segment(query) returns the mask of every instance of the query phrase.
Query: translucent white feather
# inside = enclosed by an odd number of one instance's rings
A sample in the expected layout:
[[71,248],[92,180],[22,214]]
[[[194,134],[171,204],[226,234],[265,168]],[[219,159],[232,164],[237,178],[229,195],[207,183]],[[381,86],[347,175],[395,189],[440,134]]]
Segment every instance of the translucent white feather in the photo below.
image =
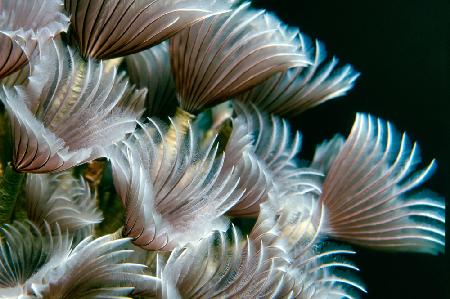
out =
[[228,211],[227,215],[239,217],[254,217],[258,215],[260,208],[260,204],[270,199],[269,194],[273,187],[273,182],[269,172],[263,162],[260,161],[256,155],[249,151],[242,154],[242,158],[236,166],[236,172],[240,179],[238,187],[239,189],[243,190],[243,195],[239,202]]
[[260,161],[254,153],[252,144],[253,140],[246,123],[243,118],[236,118],[232,120],[232,131],[227,143],[224,151],[225,157],[223,169],[230,170],[234,168],[236,173],[240,178],[239,183],[237,188],[243,191],[243,195],[237,204],[227,212],[228,216],[252,217],[257,215],[259,211],[259,207],[260,203],[268,199],[268,193],[271,189],[272,182],[264,162]]
[[171,39],[171,60],[180,104],[183,109],[190,112],[195,112],[206,106],[217,104],[239,94],[260,83],[277,72],[284,71],[292,67],[305,65],[307,61],[302,51],[297,34],[288,31],[275,17],[260,10],[253,10],[249,8],[250,2],[246,3],[230,11],[210,17],[182,31]]
[[327,220],[326,233],[334,238],[363,246],[379,249],[401,251],[412,251],[438,253],[444,251],[445,241],[445,204],[443,199],[431,192],[418,189],[430,176],[435,168],[435,162],[420,170],[416,170],[420,161],[419,150],[416,144],[412,144],[406,134],[400,136],[390,123],[365,114],[358,114],[351,132],[344,146],[334,161],[324,182],[321,200]]
[[227,9],[229,5],[226,1],[184,0],[135,0],[131,1],[121,0],[101,0],[97,1],[83,0],[65,0],[65,6],[71,17],[73,34],[77,41],[81,52],[84,57],[94,57],[98,59],[108,59],[133,54],[160,43],[185,28],[210,16]]
[[297,157],[301,147],[301,136],[299,132],[292,134],[291,129],[287,121],[281,118],[262,112],[252,104],[248,105],[234,101],[234,107],[238,116],[232,120],[235,124],[225,154],[231,145],[239,143],[232,140],[239,140],[244,144],[249,138],[252,142],[240,151],[234,149],[234,153],[240,152],[240,160],[236,157],[225,161],[225,165],[231,164],[236,165],[236,170],[241,178],[239,186],[245,192],[239,204],[229,211],[229,215],[252,216],[257,216],[259,211],[259,205],[268,200],[282,198],[274,194],[283,194],[289,190],[294,193],[300,194],[312,190],[320,191],[321,185],[316,183],[321,182],[322,176],[321,171],[311,168],[302,168]]
[[[222,170],[224,156],[217,157],[217,144],[212,140],[204,146],[196,132],[189,126],[186,133],[180,125],[172,122],[170,128],[158,120],[149,119],[149,123],[136,132],[126,140],[111,150],[111,159],[115,185],[125,208],[125,222],[123,234],[132,237],[135,245],[152,250],[169,250],[204,237],[214,230],[226,230],[228,222],[222,215],[240,199],[242,192],[236,189],[239,180],[232,170]],[[170,138],[174,132],[175,139]]]
[[290,269],[292,274],[295,278],[297,285],[297,289],[300,290],[300,298],[310,299],[329,298],[341,298],[352,299],[361,298],[363,293],[366,293],[365,286],[356,275],[358,268],[349,260],[345,257],[355,254],[355,252],[349,248],[344,246],[323,242],[315,245],[294,260]]
[[135,128],[135,122],[142,112],[145,90],[135,91],[123,75],[118,75],[115,69],[109,72],[105,71],[103,63],[92,60],[84,61],[71,49],[58,40],[52,40],[41,45],[40,57],[35,64],[35,69],[27,84],[14,88],[0,88],[0,97],[5,105],[11,119],[14,144],[14,155],[13,164],[16,170],[23,172],[43,173],[64,170],[84,162],[104,156],[104,147],[118,141]]

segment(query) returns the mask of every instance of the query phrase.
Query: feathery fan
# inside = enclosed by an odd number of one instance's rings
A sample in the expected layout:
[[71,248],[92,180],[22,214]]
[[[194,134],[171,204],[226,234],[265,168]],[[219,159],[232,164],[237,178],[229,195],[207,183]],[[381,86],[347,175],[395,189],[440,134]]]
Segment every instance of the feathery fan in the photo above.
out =
[[338,61],[334,56],[331,61],[326,61],[326,53],[324,45],[317,40],[313,47],[308,38],[299,34],[301,40],[302,48],[306,49],[307,60],[312,62],[312,65],[302,66],[290,69],[282,73],[275,74],[266,81],[238,97],[240,101],[254,103],[259,109],[280,115],[291,117],[296,116],[304,111],[331,99],[345,95],[353,86],[355,81],[360,75],[349,65],[337,68]]
[[[169,129],[159,120],[149,119],[149,123],[112,149],[110,155],[113,168],[115,185],[125,208],[125,225],[123,234],[134,238],[135,245],[152,250],[170,250],[191,241],[195,241],[207,235],[214,230],[226,230],[227,222],[222,215],[240,199],[241,192],[235,189],[238,183],[238,179],[232,170],[222,171],[223,158],[216,157],[217,145],[213,139],[204,147],[195,131],[189,126],[185,134],[183,128],[172,122]],[[174,129],[176,138],[172,141],[170,131]]]
[[259,211],[259,206],[261,202],[267,200],[271,185],[271,179],[265,168],[264,162],[260,161],[253,151],[252,143],[253,139],[249,132],[250,130],[244,119],[239,117],[232,119],[232,131],[227,143],[224,151],[225,155],[224,165],[223,169],[230,170],[234,168],[236,173],[240,178],[237,188],[243,191],[243,195],[239,202],[228,211],[227,215],[233,216],[250,217],[257,215]]
[[320,233],[324,224],[324,219],[321,214],[317,213],[320,209],[320,204],[318,200],[318,192],[308,190],[302,194],[291,192],[287,192],[270,202],[261,205],[261,211],[249,237],[256,242],[261,242],[269,245],[273,245],[281,242],[293,258],[300,256],[310,248],[320,241]]
[[444,251],[445,235],[445,205],[443,200],[431,192],[421,191],[414,192],[432,173],[435,167],[434,161],[423,170],[415,171],[420,159],[418,145],[412,144],[404,133],[401,138],[391,124],[366,114],[358,114],[351,132],[344,146],[332,164],[324,183],[321,199],[327,219],[327,228],[324,232],[335,238],[359,245],[388,250],[411,251],[438,253]]
[[[2,237],[0,240],[0,298],[8,297],[11,298],[29,294],[33,283],[41,281],[51,269],[64,263],[67,259],[70,253],[71,241],[66,234],[61,234],[58,225],[52,228],[46,224],[43,227],[43,234],[33,223],[24,223],[18,222],[13,225],[5,225],[2,229]],[[51,235],[53,230],[56,235]]]
[[41,228],[47,222],[49,225],[58,224],[62,231],[75,232],[79,230],[84,230],[83,235],[86,237],[90,235],[94,224],[100,223],[103,219],[101,212],[96,207],[95,197],[91,193],[89,186],[83,178],[75,179],[69,172],[65,172],[54,175],[42,174],[28,174],[25,191],[27,199],[28,218]]
[[300,294],[300,298],[310,299],[331,298],[339,299],[344,298],[352,299],[361,298],[361,293],[366,293],[366,289],[355,274],[359,269],[350,261],[346,257],[350,255],[354,255],[355,251],[343,246],[323,242],[310,248],[300,256],[296,257],[290,267],[289,272],[294,278],[297,284],[297,289]]
[[289,258],[289,264],[285,267],[295,283],[296,298],[320,298],[324,295],[349,298],[359,298],[361,292],[365,292],[364,288],[352,272],[359,271],[352,263],[343,258],[344,255],[355,254],[352,250],[331,244],[325,247],[321,235],[325,223],[320,210],[319,193],[315,191],[307,191],[300,194],[296,192],[287,192],[275,200],[262,204],[259,217],[249,237],[254,242],[259,242],[268,246],[276,246],[281,247]]
[[159,284],[159,279],[142,274],[146,266],[126,262],[126,260],[134,251],[125,249],[125,245],[129,242],[129,239],[119,239],[115,240],[112,235],[107,235],[96,239],[86,238],[75,247],[65,261],[48,271],[43,280],[32,285],[34,294],[39,298],[47,298],[51,299],[64,298],[124,298],[134,292],[141,294],[155,294]]
[[297,131],[292,135],[289,123],[283,119],[263,112],[254,105],[246,105],[235,101],[234,104],[237,114],[237,118],[241,118],[248,130],[248,133],[254,138],[253,143],[254,150],[259,159],[265,163],[274,177],[282,178],[287,173],[296,170],[298,166],[297,156],[301,150],[302,140],[301,134]]
[[248,2],[233,10],[207,18],[184,30],[172,38],[170,48],[172,65],[180,104],[183,109],[189,112],[196,112],[204,107],[222,102],[245,91],[266,79],[277,72],[293,67],[306,65],[307,61],[298,42],[298,34],[294,32],[288,32],[275,17],[260,10],[249,9],[250,2]]
[[[436,254],[445,251],[445,202],[435,194],[419,189],[435,169],[434,161],[425,169],[416,171],[420,162],[418,147],[383,120],[359,113],[347,141],[339,134],[317,146],[311,163],[300,160],[302,134],[292,129],[286,119],[329,100],[347,94],[359,75],[349,64],[340,66],[336,58],[327,59],[323,43],[311,40],[263,10],[252,9],[249,0],[0,0],[0,101],[0,188],[0,298],[285,298],[318,299],[359,298],[366,289],[356,276],[358,269],[347,257],[356,253],[346,245],[332,243],[326,238],[375,249],[422,252]],[[248,234],[241,236],[228,217]]]
[[162,298],[292,298],[294,284],[283,268],[288,263],[283,257],[283,253],[281,248],[266,246],[262,244],[254,244],[251,240],[243,241],[240,235],[233,227],[231,231],[231,240],[227,240],[227,235],[221,232],[217,232],[198,242],[191,244],[184,248],[174,250],[166,263],[161,266]]
[[270,173],[265,169],[265,165],[251,152],[247,151],[242,154],[242,158],[236,165],[236,172],[240,179],[238,189],[243,190],[243,196],[226,214],[230,216],[241,217],[253,217],[258,216],[260,204],[270,199],[269,194],[273,187],[273,182],[271,179]]
[[171,70],[168,43],[164,42],[147,50],[131,55],[125,57],[125,62],[131,82],[135,84],[139,88],[148,88],[145,107],[147,116],[163,116],[172,115],[177,105],[176,90]]
[[65,6],[71,17],[71,27],[83,57],[93,57],[99,59],[109,59],[136,53],[164,41],[185,28],[210,16],[228,9],[229,5],[226,1],[206,0],[135,0],[131,1],[123,0],[100,0],[96,1],[86,0],[65,0]]
[[136,119],[141,115],[145,91],[135,91],[123,75],[118,75],[115,70],[106,73],[102,62],[89,61],[85,63],[70,47],[64,46],[60,40],[52,40],[41,45],[40,57],[35,65],[35,69],[27,84],[14,89],[5,87],[0,90],[0,95],[11,118],[14,144],[14,156],[13,165],[17,171],[40,173],[65,170],[86,161],[95,159],[104,155],[103,148],[121,139],[125,134],[134,131]]
[[[245,192],[239,203],[228,212],[229,215],[238,216],[257,216],[259,212],[259,204],[275,197],[274,193],[283,193],[290,189],[300,192],[305,190],[316,189],[320,190],[320,186],[313,185],[321,174],[313,169],[300,168],[297,156],[301,147],[301,136],[298,131],[292,136],[288,121],[260,111],[252,104],[248,105],[234,101],[237,116],[234,120],[233,131],[224,153],[227,153],[230,146],[234,153],[239,153],[238,157],[231,159],[230,155],[226,155],[225,165],[229,168],[236,164],[236,171],[241,178],[239,188]],[[238,141],[233,141],[238,139],[242,147],[239,151],[236,146],[232,147],[233,144],[239,145]],[[242,144],[249,143],[248,138],[252,142],[244,147]]]
[[249,133],[253,138],[253,150],[259,161],[264,164],[272,181],[271,191],[276,192],[283,192],[289,189],[296,188],[302,189],[306,185],[310,185],[311,189],[316,189],[317,176],[323,176],[320,172],[311,168],[303,168],[299,162],[298,155],[301,149],[302,139],[300,132],[296,131],[293,135],[290,126],[287,120],[260,111],[254,104],[248,105],[234,101],[234,106],[238,115],[237,118],[241,118],[244,122]]
[[58,0],[0,0],[0,80],[20,69],[28,62],[28,59],[36,48],[38,39],[44,39],[56,35],[61,32],[66,31],[68,26],[68,18],[62,13],[63,7],[62,1]]

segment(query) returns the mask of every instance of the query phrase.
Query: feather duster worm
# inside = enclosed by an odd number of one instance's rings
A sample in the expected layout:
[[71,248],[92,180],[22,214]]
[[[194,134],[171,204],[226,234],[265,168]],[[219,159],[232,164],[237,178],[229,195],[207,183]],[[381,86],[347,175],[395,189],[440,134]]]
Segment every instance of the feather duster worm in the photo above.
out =
[[233,10],[207,18],[184,30],[171,39],[171,60],[177,88],[178,98],[181,108],[189,112],[196,112],[206,106],[217,104],[246,90],[261,82],[277,72],[286,70],[291,67],[304,66],[307,62],[302,50],[299,46],[297,34],[287,31],[276,18],[262,11],[249,9],[250,3],[246,3]]
[[294,290],[295,298],[322,298],[322,296],[336,296],[330,298],[359,298],[361,293],[366,291],[364,287],[352,272],[358,271],[357,267],[342,256],[356,253],[348,248],[329,243],[324,243],[321,234],[324,224],[324,217],[317,213],[320,209],[319,194],[316,189],[312,191],[308,190],[302,193],[289,191],[270,202],[263,203],[258,219],[249,237],[253,242],[265,244],[270,247],[277,246],[281,247],[288,258],[288,262],[285,267],[288,274],[293,280],[295,285]]
[[342,67],[337,67],[339,61],[334,57],[329,61],[326,60],[326,53],[324,45],[316,39],[315,48],[311,43],[307,37],[299,34],[302,46],[305,50],[308,61],[312,61],[311,65],[296,67],[274,75],[260,85],[237,97],[241,101],[254,103],[259,109],[280,115],[291,117],[297,116],[304,111],[331,99],[345,95],[353,86],[355,81],[359,75],[349,64]]
[[25,0],[0,0],[0,80],[15,72],[27,64],[29,58],[36,48],[38,39],[54,36],[61,32],[66,31],[68,26],[68,18],[62,13],[63,7],[62,1],[56,0],[37,0],[33,1]]
[[[344,247],[332,246],[312,246],[304,248],[304,252],[296,256],[291,255],[292,251],[286,241],[287,235],[273,236],[273,239],[261,237],[244,241],[234,227],[230,232],[231,238],[223,232],[217,232],[204,239],[173,251],[167,261],[158,261],[159,275],[161,282],[160,298],[309,298],[322,298],[322,296],[334,296],[330,298],[358,298],[361,291],[366,291],[356,278],[347,272],[340,272],[336,269],[344,269],[352,271],[358,270],[352,263],[342,258],[343,255],[354,254],[354,251]],[[275,226],[263,234],[275,233],[277,229],[286,228],[281,226]],[[296,239],[297,247],[302,246],[300,239]]]
[[[226,156],[225,164],[229,169],[232,165],[236,165],[236,171],[241,178],[239,188],[245,191],[239,203],[227,213],[233,216],[245,216],[256,217],[259,212],[259,205],[273,197],[269,193],[278,193],[282,190],[300,188],[300,185],[308,184],[310,175],[314,176],[320,172],[310,169],[304,169],[299,167],[298,155],[301,147],[301,135],[298,131],[293,134],[287,121],[278,117],[262,112],[254,106],[241,103],[233,102],[237,115],[233,120],[233,130],[225,150]],[[230,158],[229,151],[241,155]],[[238,141],[234,141],[238,139],[241,144],[241,149],[237,150]],[[314,185],[308,185],[314,188],[321,188]],[[303,184],[297,184],[298,180]]]
[[25,192],[27,200],[28,218],[40,227],[46,224],[52,225],[58,224],[61,230],[73,233],[82,230],[84,237],[91,236],[93,225],[100,223],[103,219],[101,212],[97,209],[95,199],[90,190],[89,186],[83,178],[76,179],[68,172],[54,175],[40,174],[42,175],[30,174],[27,178]]
[[156,294],[156,290],[159,285],[159,279],[142,274],[144,265],[125,262],[133,251],[125,249],[129,239],[114,240],[113,236],[107,235],[97,239],[87,238],[71,249],[72,242],[68,235],[62,233],[58,225],[52,226],[44,225],[42,233],[34,224],[24,224],[19,222],[13,225],[8,225],[2,229],[4,237],[0,242],[0,297],[53,298],[81,298],[121,296],[127,296],[134,292],[147,295]]
[[273,187],[273,183],[269,172],[265,169],[265,165],[251,152],[248,151],[243,153],[241,158],[236,165],[236,172],[240,178],[238,189],[243,190],[243,196],[226,214],[230,216],[243,217],[254,217],[258,215],[259,211],[259,207],[261,203],[267,201],[269,198],[269,193]]
[[85,63],[71,48],[64,45],[58,40],[52,40],[41,45],[41,52],[34,71],[27,84],[14,89],[3,87],[0,91],[0,95],[11,118],[14,143],[14,154],[13,165],[17,171],[41,173],[65,170],[86,161],[95,159],[104,155],[103,147],[121,139],[125,134],[134,131],[135,122],[142,112],[143,101],[146,91],[135,91],[123,75],[117,74],[116,70],[106,73],[102,62],[89,61]]
[[242,118],[236,118],[232,120],[233,129],[230,136],[224,151],[225,155],[224,168],[230,170],[234,168],[236,173],[240,178],[237,188],[243,191],[243,195],[237,203],[227,213],[228,215],[245,217],[257,215],[259,211],[259,204],[267,199],[271,184],[269,175],[265,169],[265,165],[255,156],[252,146],[252,137],[249,133],[248,127]]
[[323,185],[321,200],[327,220],[327,225],[324,233],[341,240],[360,245],[378,249],[438,253],[444,251],[445,237],[445,205],[443,199],[430,192],[416,190],[419,186],[429,178],[435,167],[434,161],[423,170],[415,171],[420,159],[418,146],[411,143],[405,133],[401,138],[391,124],[366,114],[358,114],[351,132],[346,142],[332,164]]
[[233,171],[222,171],[223,159],[217,157],[217,144],[212,140],[205,146],[201,145],[200,138],[193,129],[189,126],[187,133],[183,133],[181,127],[172,122],[171,129],[175,129],[176,139],[174,144],[167,133],[168,129],[163,123],[153,119],[149,119],[149,123],[117,146],[112,149],[110,154],[113,167],[115,185],[125,208],[125,222],[123,234],[134,238],[134,244],[143,248],[154,250],[170,250],[191,241],[195,241],[206,236],[213,230],[226,230],[227,222],[222,215],[239,200],[241,193],[237,188],[238,180]]
[[66,9],[71,16],[71,27],[83,57],[91,57],[99,59],[110,59],[136,53],[164,41],[183,29],[212,15],[227,10],[229,5],[226,1],[182,0],[135,0],[131,1],[121,0],[102,0],[98,1],[82,0],[64,0]]
[[235,109],[238,116],[246,125],[248,132],[253,138],[253,149],[257,157],[266,164],[272,175],[280,179],[287,173],[298,169],[298,155],[301,149],[302,139],[301,133],[297,131],[293,134],[288,122],[286,120],[276,116],[268,114],[262,111],[254,105],[246,105],[238,102],[234,102]]
[[361,298],[363,294],[367,292],[364,286],[356,275],[359,270],[348,257],[357,253],[346,246],[329,243],[321,242],[303,252],[302,255],[295,257],[289,270],[295,281],[297,289],[299,293],[299,298],[317,299],[322,298],[345,298],[352,299]]
[[260,244],[254,244],[251,240],[243,241],[240,235],[233,227],[231,231],[231,240],[227,240],[227,235],[221,232],[217,232],[198,242],[190,244],[185,248],[176,249],[171,254],[167,262],[161,264],[160,276],[162,281],[161,297],[166,298],[293,298],[293,282],[287,274],[284,265],[288,262],[283,258],[284,254],[282,248]]
[[97,239],[87,238],[80,242],[70,253],[66,260],[61,264],[49,270],[43,281],[33,284],[33,291],[36,297],[43,298],[122,298],[130,295],[135,292],[148,295],[155,294],[159,283],[158,279],[150,276],[144,275],[143,271],[146,267],[140,264],[128,263],[127,259],[134,251],[126,249],[126,244],[129,243],[129,239],[114,239],[112,235],[107,235]]
[[[331,243],[327,238],[377,249],[440,253],[444,247],[445,202],[430,192],[416,191],[434,169],[434,163],[424,170],[416,171],[419,158],[417,146],[411,145],[406,135],[401,139],[389,123],[360,113],[347,141],[340,134],[318,146],[311,164],[298,160],[302,139],[281,116],[294,116],[325,101],[345,94],[353,85],[358,75],[350,65],[339,67],[336,58],[327,61],[323,45],[316,41],[315,46],[304,36],[263,11],[250,9],[250,2],[230,0],[207,1],[203,0],[66,0],[65,5],[72,21],[69,34],[54,37],[67,27],[67,17],[60,13],[61,5],[57,0],[17,1],[0,0],[0,37],[6,40],[0,52],[0,97],[10,117],[12,138],[0,131],[1,149],[12,147],[12,167],[0,168],[0,209],[5,220],[15,224],[3,226],[0,236],[0,296],[32,298],[121,298],[125,297],[198,298],[359,298],[366,289],[354,275],[358,268],[346,258],[355,252],[347,246]],[[236,217],[256,217],[256,223],[246,237],[241,236],[225,215]],[[175,99],[180,103],[173,118],[166,122],[150,117],[145,124],[139,121],[146,105],[147,115],[164,117],[173,112]],[[126,69],[134,84],[151,90],[146,99],[145,90],[135,90],[123,75],[117,73],[117,66]],[[62,172],[82,163],[106,156],[112,165],[102,161],[86,169],[77,166],[73,171]],[[83,173],[99,195],[96,202],[84,178],[76,179],[72,173]],[[95,233],[117,231],[95,239],[91,235],[95,224]],[[13,171],[34,173],[26,175]]]
[[125,61],[130,80],[133,83],[139,88],[147,88],[148,92],[145,105],[146,111],[145,116],[163,116],[172,115],[177,105],[176,90],[171,70],[168,43],[164,42],[147,50],[131,55],[125,57]]
[[[60,265],[66,261],[70,253],[71,245],[71,240],[66,234],[62,234],[57,225],[52,230],[49,225],[44,225],[42,233],[33,223],[24,223],[18,222],[13,225],[6,225],[1,229],[3,236],[0,240],[0,298],[8,297],[12,298],[30,295],[33,284],[41,281],[51,269]],[[56,233],[53,236],[52,231]]]

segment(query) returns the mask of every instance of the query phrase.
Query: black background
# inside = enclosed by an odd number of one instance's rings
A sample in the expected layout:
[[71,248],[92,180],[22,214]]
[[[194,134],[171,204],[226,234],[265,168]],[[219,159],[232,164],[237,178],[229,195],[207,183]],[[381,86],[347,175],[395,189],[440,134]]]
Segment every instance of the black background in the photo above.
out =
[[[292,121],[304,134],[303,158],[310,157],[316,143],[339,132],[347,135],[355,118],[355,112],[369,112],[392,122],[420,144],[424,161],[437,158],[439,169],[426,186],[449,198],[450,166],[450,94],[447,88],[450,68],[449,59],[450,49],[448,45],[450,13],[450,6],[447,1],[429,0],[374,1],[354,0],[328,1],[320,0],[253,0],[254,5],[273,11],[284,21],[290,25],[299,27],[301,31],[324,42],[329,53],[354,66],[361,74],[354,89],[349,95],[321,106],[305,113]],[[367,298],[449,298],[449,269],[446,265],[447,256],[434,256],[415,254],[391,254],[371,251],[357,248],[358,255],[354,258],[361,270],[360,274],[368,288]]]

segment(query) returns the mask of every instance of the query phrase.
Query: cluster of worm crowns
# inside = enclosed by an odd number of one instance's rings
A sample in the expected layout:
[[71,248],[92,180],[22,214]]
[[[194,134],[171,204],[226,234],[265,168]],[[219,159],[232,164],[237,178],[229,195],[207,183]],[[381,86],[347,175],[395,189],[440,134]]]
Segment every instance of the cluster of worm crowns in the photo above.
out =
[[439,254],[445,250],[445,199],[421,187],[435,169],[435,163],[421,164],[418,146],[386,121],[364,113],[358,113],[348,138],[339,134],[317,146],[310,162],[299,156],[302,135],[291,128],[287,120],[326,101],[345,95],[353,86],[359,74],[350,65],[340,64],[335,57],[327,57],[323,44],[282,23],[273,14],[252,7],[250,2],[223,0],[0,0],[0,156],[0,298],[360,298],[367,290],[357,276],[358,266],[351,262],[352,245],[379,250]]

